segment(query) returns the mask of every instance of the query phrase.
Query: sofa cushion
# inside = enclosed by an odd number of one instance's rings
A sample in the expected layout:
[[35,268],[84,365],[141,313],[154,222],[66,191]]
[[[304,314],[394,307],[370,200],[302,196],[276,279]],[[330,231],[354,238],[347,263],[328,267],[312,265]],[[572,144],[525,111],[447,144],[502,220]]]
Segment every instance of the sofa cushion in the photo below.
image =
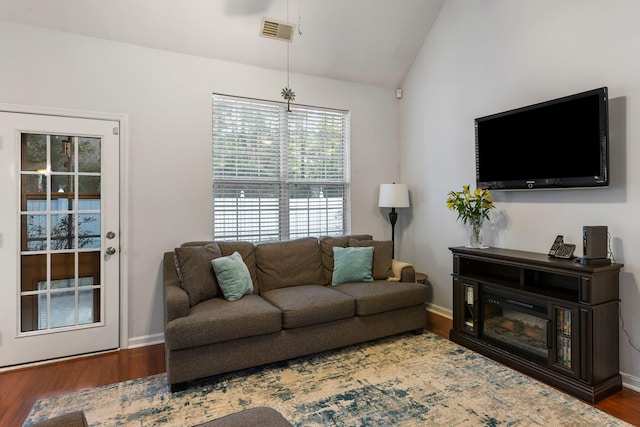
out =
[[333,259],[333,247],[349,247],[349,239],[352,238],[359,240],[372,240],[372,235],[351,235],[349,236],[323,236],[319,238],[320,245],[322,256],[322,262],[324,273],[325,273],[326,283],[331,283],[334,266]]
[[393,242],[389,241],[361,240],[349,238],[349,247],[370,247],[368,246],[374,247],[372,273],[373,279],[378,280],[383,280],[391,277],[393,273],[391,268],[392,264]]
[[326,284],[322,269],[321,254],[317,238],[303,238],[289,241],[264,243],[256,245],[256,263],[258,280],[261,293],[278,288],[302,285],[322,285]]
[[217,243],[219,246],[223,256],[227,256],[233,254],[233,252],[237,252],[242,256],[243,260],[249,271],[253,285],[253,294],[259,294],[260,292],[259,283],[257,277],[255,247],[253,243],[247,242],[233,242],[221,241]]
[[193,306],[204,300],[215,297],[217,295],[221,295],[221,291],[217,284],[214,272],[211,263],[212,260],[221,256],[221,252],[219,247],[215,242],[200,246],[186,246],[175,248],[175,263],[177,272],[183,288],[189,296],[190,305]]
[[218,284],[227,301],[235,301],[241,298],[245,295],[253,294],[253,286],[249,271],[243,260],[241,255],[236,251],[232,255],[216,258],[211,261]]
[[350,247],[346,248],[338,247],[333,247],[334,257],[334,269],[332,279],[332,285],[348,282],[368,282],[373,281],[372,274],[372,268],[374,247]]
[[277,332],[282,329],[282,315],[281,311],[257,295],[247,295],[239,300],[230,302],[222,298],[214,298],[204,301],[193,307],[189,316],[176,319],[168,322],[165,328],[165,343],[172,350],[176,350],[201,346],[247,337]]
[[263,297],[270,303],[282,310],[283,325],[284,329],[290,329],[328,322],[353,317],[355,313],[355,305],[354,298],[344,293],[335,291],[334,289],[319,285],[305,285],[301,286],[274,289],[263,293]]
[[361,316],[374,314],[409,307],[426,303],[428,297],[427,292],[427,287],[421,284],[416,283],[398,282],[389,282],[384,280],[369,282],[359,282],[344,283],[331,288],[355,298],[356,315]]

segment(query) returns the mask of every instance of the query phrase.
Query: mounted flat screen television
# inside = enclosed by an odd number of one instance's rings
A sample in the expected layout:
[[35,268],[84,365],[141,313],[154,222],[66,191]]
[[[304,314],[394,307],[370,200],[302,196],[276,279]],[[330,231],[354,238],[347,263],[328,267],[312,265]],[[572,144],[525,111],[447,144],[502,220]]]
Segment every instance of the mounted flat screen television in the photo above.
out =
[[609,151],[607,86],[592,90],[524,107],[475,119],[476,184],[478,188],[501,190],[573,188],[605,187],[609,185]]

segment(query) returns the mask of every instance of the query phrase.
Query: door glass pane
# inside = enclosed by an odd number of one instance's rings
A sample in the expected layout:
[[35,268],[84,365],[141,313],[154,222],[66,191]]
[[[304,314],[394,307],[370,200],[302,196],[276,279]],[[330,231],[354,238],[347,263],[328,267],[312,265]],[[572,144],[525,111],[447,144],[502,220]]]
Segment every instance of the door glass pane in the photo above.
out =
[[[21,258],[21,269],[23,273],[21,277],[21,292],[24,293],[32,291],[36,291],[42,289],[46,289],[47,269],[47,256],[42,254],[38,255],[33,255],[23,255]],[[44,283],[44,287],[42,287],[42,283]]]
[[76,254],[72,252],[68,253],[54,253],[50,255],[50,259],[49,272],[50,274],[49,289],[56,289],[71,288],[75,287],[75,260]]
[[86,138],[80,137],[78,145],[78,170],[81,172],[101,172],[101,142],[99,138]]
[[[76,325],[75,312],[76,303],[75,298],[75,291],[69,291],[50,293],[50,311],[47,307],[47,295],[43,293],[40,297],[40,313],[42,318],[46,317],[47,312],[50,313],[50,328],[55,328]],[[40,328],[42,330],[47,328],[47,324],[41,321]]]
[[22,230],[22,251],[41,251],[47,249],[47,226],[46,221],[48,217],[44,214],[24,214],[21,216]]
[[101,241],[100,236],[100,231],[101,227],[99,214],[80,214],[78,218],[79,223],[78,232],[78,244],[79,248],[100,248]]
[[74,187],[75,189],[74,180],[74,176],[69,174],[58,174],[52,173],[51,175],[52,199],[65,198],[73,197]]
[[82,198],[93,195],[99,197],[100,191],[100,176],[89,176],[79,175],[79,191],[85,196]]
[[88,252],[79,252],[78,255],[78,285],[83,287],[88,286],[98,286],[101,284],[99,272],[101,260],[100,253],[99,251],[92,251]]
[[51,228],[50,232],[51,242],[51,250],[75,249],[75,228],[76,218],[74,214],[51,214]]
[[22,150],[21,163],[21,171],[31,171],[33,172],[46,170],[47,166],[47,140],[46,135],[38,134],[22,134],[21,137]]
[[95,322],[100,320],[95,316],[99,316],[99,304],[96,304],[100,297],[100,289],[81,289],[79,292],[79,303],[78,324],[86,324]]
[[61,172],[71,172],[75,171],[73,158],[74,146],[73,138],[69,136],[57,136],[53,135],[51,138],[51,171],[54,172],[58,171]]
[[47,312],[41,313],[39,311],[39,297],[37,293],[33,295],[24,295],[20,297],[21,305],[21,332],[27,332],[41,329],[39,328],[39,322],[44,322],[46,325],[47,319]]
[[21,205],[21,276],[20,315],[22,332],[45,331],[62,327],[66,328],[100,322],[101,298],[101,212],[100,139],[72,136],[29,134],[22,134],[21,139],[21,173],[20,183]]
[[41,211],[46,210],[47,178],[45,174],[31,174],[21,176],[21,184],[24,191],[24,197],[21,198],[21,210],[26,211]]

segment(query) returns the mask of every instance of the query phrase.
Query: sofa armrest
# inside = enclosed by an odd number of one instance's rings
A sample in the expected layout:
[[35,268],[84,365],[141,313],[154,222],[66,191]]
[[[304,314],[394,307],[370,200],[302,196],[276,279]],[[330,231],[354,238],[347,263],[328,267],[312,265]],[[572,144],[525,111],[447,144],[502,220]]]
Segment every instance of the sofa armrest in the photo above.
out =
[[[393,259],[392,260],[392,270],[395,276],[399,277],[401,282],[412,282],[412,283],[416,282],[416,278],[415,269],[413,265],[409,264]],[[396,274],[397,271],[401,271],[399,275]]]
[[190,311],[190,306],[189,297],[186,291],[181,287],[175,266],[174,257],[173,252],[168,252],[164,254],[163,267],[164,308],[165,316],[165,324],[177,318],[188,316]]

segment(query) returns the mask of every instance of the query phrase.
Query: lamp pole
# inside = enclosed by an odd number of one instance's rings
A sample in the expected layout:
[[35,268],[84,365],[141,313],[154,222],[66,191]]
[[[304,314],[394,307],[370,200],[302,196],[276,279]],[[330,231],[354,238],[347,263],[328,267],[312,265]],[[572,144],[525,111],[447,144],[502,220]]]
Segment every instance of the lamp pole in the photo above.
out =
[[394,253],[395,251],[395,225],[397,221],[398,215],[398,214],[395,209],[395,207],[392,207],[390,212],[389,213],[389,218],[392,228],[392,259],[395,259]]

